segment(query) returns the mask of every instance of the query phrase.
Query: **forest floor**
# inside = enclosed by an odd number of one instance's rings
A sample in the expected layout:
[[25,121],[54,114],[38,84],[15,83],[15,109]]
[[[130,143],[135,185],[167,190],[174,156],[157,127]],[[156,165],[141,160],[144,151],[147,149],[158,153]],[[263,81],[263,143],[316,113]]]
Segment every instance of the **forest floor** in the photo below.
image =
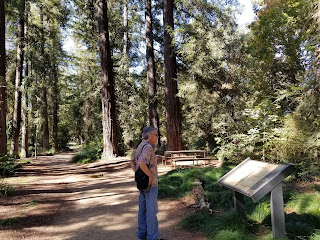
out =
[[[98,239],[115,240],[136,240],[138,201],[138,192],[135,186],[132,170],[128,167],[128,159],[122,158],[117,158],[111,162],[98,162],[82,165],[70,162],[75,152],[61,153],[54,156],[42,156],[25,165],[14,177],[6,178],[5,183],[10,184],[16,189],[9,197],[0,197],[0,239],[6,240],[15,239],[63,239],[94,240]],[[207,239],[200,233],[191,233],[180,228],[178,224],[183,217],[194,210],[187,200],[158,200],[159,210],[158,214],[160,237],[170,240],[202,240]],[[172,168],[159,166],[159,174],[163,174]]]

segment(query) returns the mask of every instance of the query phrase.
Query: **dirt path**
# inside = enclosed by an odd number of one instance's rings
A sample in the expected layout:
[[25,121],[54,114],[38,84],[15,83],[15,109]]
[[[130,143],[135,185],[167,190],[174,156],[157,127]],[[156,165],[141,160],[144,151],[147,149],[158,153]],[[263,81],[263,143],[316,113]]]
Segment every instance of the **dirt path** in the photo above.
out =
[[[0,239],[66,239],[93,240],[97,239],[116,240],[136,240],[138,201],[138,193],[133,180],[133,173],[128,167],[126,158],[118,158],[110,163],[95,163],[84,166],[70,163],[70,159],[74,153],[65,153],[52,156],[40,157],[24,167],[22,171],[15,177],[7,178],[6,182],[11,184],[17,189],[12,196],[5,198],[0,198],[0,220],[9,219],[10,223],[0,227]],[[179,228],[178,223],[182,217],[192,210],[183,201],[171,200],[159,200],[159,211],[158,218],[159,222],[160,236],[169,240],[204,240],[205,238],[197,233],[190,233]],[[160,174],[168,170],[160,167],[159,170]]]

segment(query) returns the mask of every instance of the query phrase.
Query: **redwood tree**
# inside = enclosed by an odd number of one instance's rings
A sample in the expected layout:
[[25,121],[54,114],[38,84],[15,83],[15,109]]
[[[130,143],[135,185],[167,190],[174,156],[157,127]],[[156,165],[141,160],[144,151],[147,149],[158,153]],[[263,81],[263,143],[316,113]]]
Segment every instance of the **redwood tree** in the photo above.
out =
[[117,139],[116,120],[114,84],[113,65],[111,55],[111,49],[110,45],[108,25],[107,4],[107,0],[98,0],[98,16],[99,38],[99,43],[101,62],[101,78],[102,86],[101,90],[102,96],[102,115],[103,137],[103,151],[102,158],[107,159],[112,158],[114,154],[118,155]]
[[174,28],[173,14],[174,4],[174,0],[164,0],[164,11],[163,15],[164,29],[164,56],[165,78],[165,95],[166,117],[167,143],[167,150],[180,150],[183,148],[182,143],[181,119],[180,102],[178,95],[177,97],[178,90],[176,78],[177,78],[176,60],[176,56],[173,43],[173,38],[170,32],[172,32]]
[[5,15],[4,0],[0,1],[0,155],[5,155],[7,152],[7,147],[6,126],[6,73],[6,65],[5,44]]
[[47,87],[47,78],[46,80],[47,74],[47,64],[45,58],[46,58],[45,53],[45,35],[44,10],[42,5],[40,5],[40,20],[42,25],[41,28],[41,56],[42,64],[41,62],[42,74],[41,76],[42,92],[41,98],[42,102],[42,107],[41,111],[42,119],[42,129],[43,149],[48,151],[49,147],[49,127],[48,112],[48,108]]
[[25,20],[25,0],[20,0],[19,5],[19,11],[18,34],[17,56],[16,67],[15,90],[14,103],[14,107],[12,125],[12,136],[11,141],[10,154],[18,158],[19,144],[19,140],[21,121],[21,86],[23,75],[24,50],[25,40],[24,32]]
[[[154,49],[153,44],[153,36],[152,27],[153,23],[152,14],[152,7],[151,0],[145,0],[145,19],[146,41],[146,49],[147,71],[147,77],[148,93],[149,115],[149,122],[150,126],[153,126],[158,128],[158,135],[160,136],[159,133],[160,133],[159,128],[159,120],[157,110],[156,88],[155,69]],[[158,139],[158,144],[160,144],[160,137]]]

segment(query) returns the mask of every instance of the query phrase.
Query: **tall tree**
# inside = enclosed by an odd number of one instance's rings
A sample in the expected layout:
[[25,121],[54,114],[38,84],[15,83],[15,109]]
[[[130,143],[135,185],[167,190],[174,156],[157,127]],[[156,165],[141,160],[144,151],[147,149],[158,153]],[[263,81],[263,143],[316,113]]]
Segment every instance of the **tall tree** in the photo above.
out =
[[124,46],[123,44],[124,67],[124,71],[123,71],[125,80],[128,77],[129,73],[129,47],[128,28],[128,0],[126,0],[124,1],[123,14],[123,25],[124,29],[123,42]]
[[5,5],[4,0],[0,2],[0,155],[3,155],[7,153],[7,146],[6,125],[6,64],[5,43],[5,9],[4,5]]
[[42,61],[41,65],[42,71],[41,76],[42,94],[41,98],[42,102],[42,108],[41,112],[42,116],[42,133],[43,147],[44,151],[49,149],[49,128],[48,113],[48,109],[47,88],[46,72],[45,51],[45,29],[44,16],[44,12],[43,5],[41,5],[40,8],[40,14],[41,34],[41,55]]
[[25,72],[25,79],[22,86],[22,119],[21,138],[21,158],[26,158],[28,155],[28,120],[29,112],[28,114],[27,95],[27,89],[26,78],[28,77],[29,71],[28,63],[26,61]]
[[99,38],[99,43],[101,62],[101,78],[102,86],[101,90],[102,94],[102,115],[103,137],[103,150],[102,159],[107,159],[112,158],[114,154],[118,155],[117,138],[116,121],[115,100],[114,85],[113,66],[111,54],[111,49],[110,45],[108,24],[107,5],[107,0],[98,0],[98,16]]
[[53,64],[53,106],[53,127],[52,131],[53,141],[53,147],[56,152],[58,149],[58,119],[59,101],[59,96],[58,77],[58,67],[55,65],[57,64]]
[[18,34],[17,56],[16,67],[15,89],[14,106],[12,125],[12,136],[11,141],[10,154],[16,157],[18,156],[19,140],[21,121],[21,86],[23,75],[24,50],[25,40],[24,25],[25,27],[25,0],[20,0],[19,5],[19,11]]
[[[151,0],[145,0],[145,19],[146,41],[146,49],[147,71],[147,77],[148,93],[149,115],[149,122],[150,126],[158,127],[158,135],[160,136],[159,125],[159,119],[157,111],[156,85],[155,72],[156,72],[155,67],[154,51],[153,40],[153,34],[152,30],[153,28],[152,5]],[[158,139],[158,143],[160,146],[160,137]]]
[[165,94],[166,116],[167,142],[167,150],[180,150],[183,148],[182,141],[181,120],[181,116],[180,101],[177,95],[178,91],[177,80],[176,82],[177,75],[177,71],[176,56],[174,46],[172,33],[174,29],[173,13],[174,5],[174,0],[164,0],[164,11],[163,15],[164,31],[164,54],[165,76]]
[[22,117],[21,136],[21,158],[25,158],[28,157],[28,147],[29,127],[29,116],[28,103],[27,98],[28,100],[27,87],[27,83],[29,76],[29,63],[27,58],[28,50],[27,44],[28,40],[28,16],[30,9],[30,4],[27,3],[26,7],[25,16],[25,37],[26,41],[25,51],[25,55],[24,59],[25,63],[25,73],[24,80],[22,83],[22,110],[21,108],[22,113]]

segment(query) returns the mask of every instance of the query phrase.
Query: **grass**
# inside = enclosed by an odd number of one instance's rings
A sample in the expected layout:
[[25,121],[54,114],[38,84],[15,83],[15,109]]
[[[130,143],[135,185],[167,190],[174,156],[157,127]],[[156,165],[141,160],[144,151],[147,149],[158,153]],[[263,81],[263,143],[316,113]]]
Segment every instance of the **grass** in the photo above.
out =
[[[261,199],[258,203],[254,203],[250,198],[245,197],[246,218],[242,219],[238,215],[233,209],[233,194],[231,190],[225,187],[220,187],[216,181],[232,168],[224,166],[218,169],[214,168],[197,168],[176,169],[164,175],[159,177],[159,197],[164,198],[180,198],[189,195],[193,186],[193,182],[198,179],[202,182],[207,198],[211,205],[211,209],[219,209],[220,214],[216,215],[212,215],[201,212],[192,213],[181,221],[180,226],[185,229],[192,231],[200,231],[204,233],[208,239],[219,240],[269,240],[273,239],[272,234],[270,200],[270,196],[268,195]],[[312,186],[313,191],[309,193],[300,193],[294,190],[294,182],[292,187],[288,190],[284,187],[284,196],[287,240],[299,239],[312,240],[320,240],[320,187]]]
[[35,206],[39,203],[35,200],[33,200],[26,205],[30,206]]

